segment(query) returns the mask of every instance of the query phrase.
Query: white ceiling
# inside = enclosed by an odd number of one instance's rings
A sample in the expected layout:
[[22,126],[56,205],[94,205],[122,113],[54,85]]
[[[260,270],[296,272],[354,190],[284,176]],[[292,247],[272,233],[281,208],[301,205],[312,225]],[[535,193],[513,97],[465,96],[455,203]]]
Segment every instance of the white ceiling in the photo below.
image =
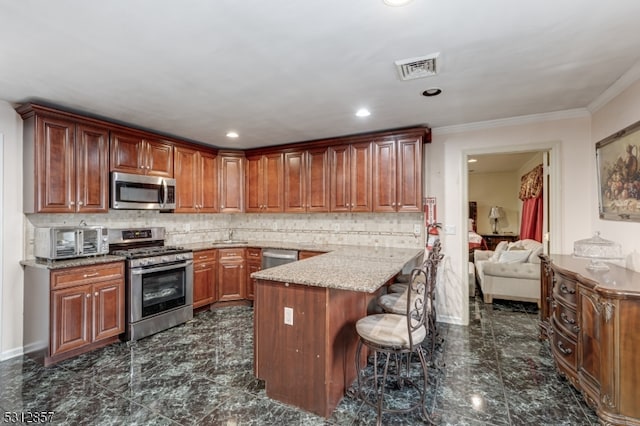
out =
[[[640,0],[538,0],[534,1],[476,0],[441,1],[415,0],[406,7],[387,8],[381,0],[184,0],[112,0],[99,2],[82,0],[0,0],[0,99],[16,104],[36,99],[220,147],[247,148],[425,124],[433,128],[501,118],[586,107],[640,60]],[[396,60],[435,53],[440,52],[440,72],[436,77],[400,82],[394,64]],[[428,99],[420,95],[428,87],[440,87],[444,93]],[[353,116],[356,108],[368,107],[373,115],[363,119]],[[234,129],[241,135],[236,141],[225,138],[226,131]]]

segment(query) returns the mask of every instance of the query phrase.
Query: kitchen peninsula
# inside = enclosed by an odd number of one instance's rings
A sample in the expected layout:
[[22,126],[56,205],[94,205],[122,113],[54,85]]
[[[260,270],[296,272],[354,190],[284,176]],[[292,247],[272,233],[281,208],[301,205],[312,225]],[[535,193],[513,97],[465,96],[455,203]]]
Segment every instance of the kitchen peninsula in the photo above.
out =
[[253,273],[251,277],[256,281],[254,308],[254,353],[256,377],[265,381],[266,392],[269,397],[301,408],[328,418],[355,379],[355,350],[357,342],[355,322],[373,310],[377,296],[384,291],[384,286],[404,269],[416,266],[421,262],[424,253],[422,249],[343,247],[322,255]]

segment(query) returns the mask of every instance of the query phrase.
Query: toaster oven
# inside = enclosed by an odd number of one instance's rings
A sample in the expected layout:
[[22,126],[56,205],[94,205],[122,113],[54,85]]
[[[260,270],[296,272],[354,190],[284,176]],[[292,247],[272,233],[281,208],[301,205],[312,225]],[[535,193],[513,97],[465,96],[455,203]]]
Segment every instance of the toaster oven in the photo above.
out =
[[56,260],[107,254],[109,249],[108,240],[108,229],[101,226],[84,226],[80,227],[44,227],[35,229],[34,254],[36,258],[50,260]]

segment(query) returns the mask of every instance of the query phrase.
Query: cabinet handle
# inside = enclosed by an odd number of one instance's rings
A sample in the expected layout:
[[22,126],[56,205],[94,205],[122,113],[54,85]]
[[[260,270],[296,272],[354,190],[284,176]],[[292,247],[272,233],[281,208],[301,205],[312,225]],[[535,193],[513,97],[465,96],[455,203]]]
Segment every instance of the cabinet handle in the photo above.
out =
[[396,205],[396,203],[394,202],[392,202],[392,206],[395,207]]
[[563,311],[561,314],[561,319],[567,324],[571,325],[575,324],[575,319],[569,318]]
[[560,289],[563,293],[568,294],[575,294],[575,289],[570,289],[564,284],[563,283],[560,287]]
[[84,205],[85,204],[81,201],[79,201],[78,204],[80,206]]
[[100,274],[97,272],[92,273],[84,274],[83,277],[86,278],[98,276]]
[[96,291],[94,294],[95,297],[98,297],[99,295],[98,291],[97,293]]
[[86,296],[87,299],[91,297],[91,294],[89,293],[87,293]]
[[225,207],[225,205],[223,204],[221,204],[221,208],[224,209]]
[[75,204],[75,202],[74,201],[70,201],[69,205],[72,206],[76,205]]
[[561,353],[565,355],[570,355],[572,352],[573,351],[569,348],[565,348],[562,341],[558,341],[557,344],[557,346]]

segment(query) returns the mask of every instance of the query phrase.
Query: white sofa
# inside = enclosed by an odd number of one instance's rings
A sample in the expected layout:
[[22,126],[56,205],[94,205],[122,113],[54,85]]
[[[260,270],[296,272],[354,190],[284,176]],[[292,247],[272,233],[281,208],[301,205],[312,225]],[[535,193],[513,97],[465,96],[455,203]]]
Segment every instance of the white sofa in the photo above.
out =
[[542,244],[534,240],[525,239],[510,243],[500,242],[494,251],[488,250],[474,250],[474,262],[476,270],[476,276],[483,294],[484,303],[492,303],[494,298],[521,301],[536,302],[540,307],[540,260],[538,255],[542,253]]

